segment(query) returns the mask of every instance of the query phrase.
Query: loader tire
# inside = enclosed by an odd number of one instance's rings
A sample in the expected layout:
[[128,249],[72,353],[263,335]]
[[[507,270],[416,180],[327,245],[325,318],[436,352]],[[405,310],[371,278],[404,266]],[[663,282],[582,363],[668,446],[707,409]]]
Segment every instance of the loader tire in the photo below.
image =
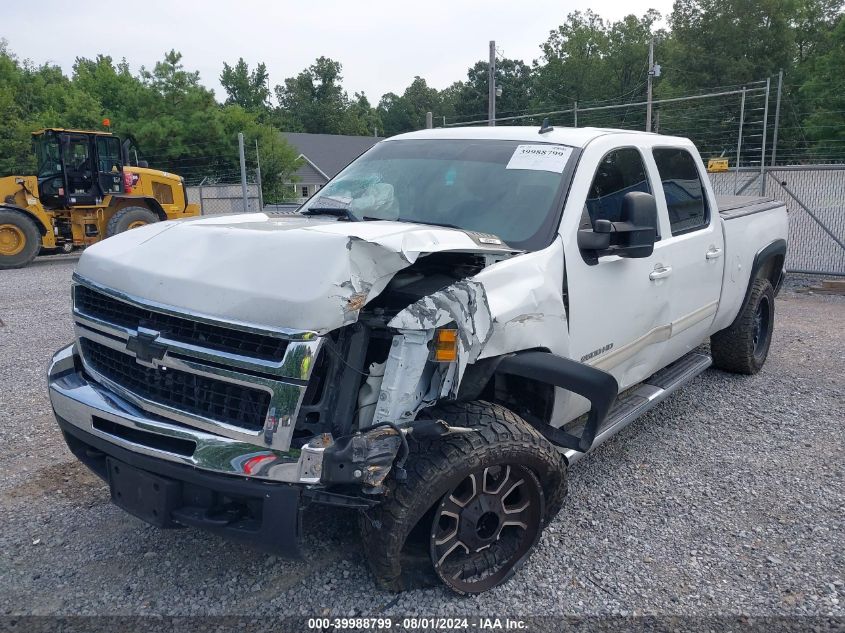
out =
[[766,360],[771,342],[774,322],[774,292],[769,280],[759,278],[752,281],[752,286],[747,300],[740,313],[731,326],[712,335],[711,340],[711,352],[714,367],[728,372],[749,375],[756,374],[762,367]]
[[141,227],[159,221],[158,215],[148,209],[141,207],[126,207],[115,213],[109,220],[107,224],[106,236],[110,237],[128,230]]
[[41,235],[34,221],[24,213],[10,209],[0,209],[0,269],[7,269],[24,267],[34,260],[40,251],[42,242]]
[[[458,431],[438,438],[415,438],[413,432],[408,435],[409,455],[405,465],[408,477],[400,482],[392,475],[388,478],[385,502],[361,514],[360,524],[365,554],[378,585],[394,592],[437,583],[438,578],[458,594],[477,594],[507,581],[527,559],[545,526],[560,511],[567,489],[567,464],[558,451],[535,429],[510,410],[487,401],[441,404],[427,416],[444,420]],[[453,532],[467,543],[444,556],[444,531]]]

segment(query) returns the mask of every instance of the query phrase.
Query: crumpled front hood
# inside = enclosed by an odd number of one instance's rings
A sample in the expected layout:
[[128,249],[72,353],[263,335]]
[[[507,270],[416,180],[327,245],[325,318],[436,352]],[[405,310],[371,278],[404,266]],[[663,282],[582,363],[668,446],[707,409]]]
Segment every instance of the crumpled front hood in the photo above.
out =
[[356,320],[359,309],[381,292],[396,272],[412,264],[419,256],[440,251],[503,252],[503,247],[478,243],[470,234],[459,230],[400,222],[343,222],[328,218],[307,218],[299,215],[275,217],[256,213],[172,222],[163,222],[125,232],[89,247],[78,261],[77,273],[86,279],[135,297],[223,320],[324,333]]

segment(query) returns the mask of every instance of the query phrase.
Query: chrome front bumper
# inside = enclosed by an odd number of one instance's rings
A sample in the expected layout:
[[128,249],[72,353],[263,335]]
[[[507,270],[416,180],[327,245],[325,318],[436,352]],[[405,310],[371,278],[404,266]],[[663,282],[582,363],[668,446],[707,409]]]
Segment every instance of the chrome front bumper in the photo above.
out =
[[[154,418],[116,393],[91,380],[79,369],[82,365],[73,344],[60,350],[54,355],[48,371],[49,396],[55,413],[61,419],[87,433],[133,452],[226,475],[237,475],[278,482],[309,484],[319,484],[324,447],[307,445],[300,449],[277,450],[207,432],[160,418]],[[167,446],[168,440],[177,441],[180,447],[194,446],[193,450],[174,452],[160,447]],[[162,441],[145,442],[145,438]]]

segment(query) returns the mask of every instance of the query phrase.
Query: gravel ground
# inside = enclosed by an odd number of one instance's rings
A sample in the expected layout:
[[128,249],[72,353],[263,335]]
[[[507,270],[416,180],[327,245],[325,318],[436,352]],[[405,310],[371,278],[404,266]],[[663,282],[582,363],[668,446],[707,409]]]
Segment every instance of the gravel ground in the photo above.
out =
[[107,488],[69,455],[52,420],[43,377],[50,354],[72,337],[68,287],[74,259],[41,259],[27,269],[0,272],[0,455],[3,475],[0,492],[0,614],[194,614],[293,615],[412,614],[443,615],[656,614],[845,615],[845,562],[843,524],[845,513],[845,388],[845,298],[794,292],[805,280],[787,287],[777,302],[778,318],[769,362],[759,376],[741,377],[710,370],[573,468],[568,502],[520,573],[506,585],[476,598],[460,598],[439,587],[394,595],[376,589],[366,569],[352,515],[335,510],[307,514],[307,562],[284,561],[194,530],[158,531],[110,505]]

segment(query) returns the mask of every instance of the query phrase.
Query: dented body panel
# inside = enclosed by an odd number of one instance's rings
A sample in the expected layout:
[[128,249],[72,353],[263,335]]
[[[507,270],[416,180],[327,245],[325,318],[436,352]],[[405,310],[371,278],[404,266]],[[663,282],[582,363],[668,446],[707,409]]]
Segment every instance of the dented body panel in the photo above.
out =
[[310,331],[321,335],[355,321],[359,310],[372,298],[378,295],[396,272],[414,263],[421,255],[445,251],[502,253],[502,247],[479,244],[463,231],[395,222],[363,223],[339,223],[331,219],[294,216],[275,217],[262,214],[241,215],[154,224],[121,234],[88,248],[81,258],[76,272],[88,280],[139,297],[224,321],[240,322],[273,329]]

